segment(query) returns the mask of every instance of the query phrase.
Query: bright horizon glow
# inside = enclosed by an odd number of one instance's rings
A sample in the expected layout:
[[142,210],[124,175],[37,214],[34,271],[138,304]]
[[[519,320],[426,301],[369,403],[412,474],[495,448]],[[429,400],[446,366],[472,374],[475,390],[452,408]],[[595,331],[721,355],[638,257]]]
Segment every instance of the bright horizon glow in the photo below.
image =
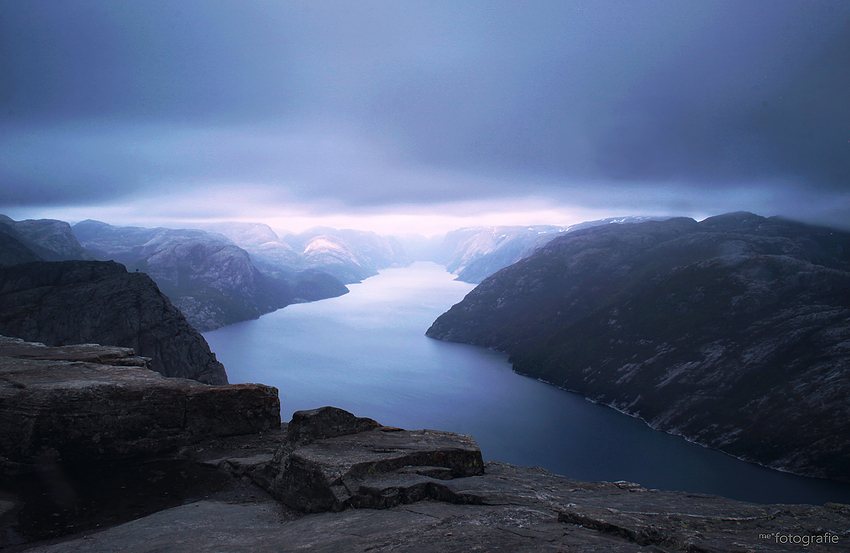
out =
[[462,228],[480,226],[512,226],[557,225],[567,226],[591,220],[628,215],[633,213],[613,213],[601,210],[548,210],[507,212],[495,211],[486,213],[472,212],[467,215],[454,214],[434,215],[419,213],[391,213],[359,216],[343,214],[320,216],[295,215],[287,216],[249,216],[184,219],[149,217],[119,208],[90,208],[75,207],[48,209],[12,209],[3,214],[16,220],[35,219],[55,219],[68,222],[72,225],[83,220],[91,219],[117,226],[162,227],[169,228],[191,228],[228,222],[262,223],[268,225],[281,237],[289,233],[296,234],[315,227],[371,231],[383,236],[394,235],[418,234],[429,237]]
[[[183,215],[180,209],[162,209],[162,205],[186,206],[189,200],[181,195],[133,202],[102,205],[7,209],[4,214],[16,220],[33,219],[57,219],[73,224],[86,219],[98,220],[115,226],[190,228],[202,227],[224,222],[243,222],[268,224],[280,237],[289,233],[296,234],[315,227],[372,231],[380,235],[393,235],[420,234],[427,237],[438,235],[461,228],[480,226],[517,226],[550,225],[567,226],[598,219],[634,215],[676,216],[682,213],[633,211],[621,208],[590,208],[558,205],[541,198],[518,198],[502,201],[472,201],[447,203],[439,206],[426,206],[406,205],[376,213],[348,213],[341,209],[320,213],[321,209],[283,211],[276,205],[242,201],[234,203],[215,193],[206,195],[204,203],[225,206],[228,211],[211,209],[203,216],[197,208]],[[692,213],[684,215],[702,219],[714,213]]]

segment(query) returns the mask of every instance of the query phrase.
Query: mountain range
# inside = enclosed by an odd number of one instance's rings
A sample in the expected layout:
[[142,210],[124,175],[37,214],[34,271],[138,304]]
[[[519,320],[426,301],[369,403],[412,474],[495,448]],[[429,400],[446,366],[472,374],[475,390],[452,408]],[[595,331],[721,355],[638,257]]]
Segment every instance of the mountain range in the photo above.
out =
[[332,276],[345,284],[356,283],[377,274],[380,269],[409,265],[412,261],[397,238],[380,236],[374,232],[345,229],[340,230],[327,227],[316,227],[297,234],[287,233],[280,237],[267,225],[259,223],[248,223],[232,222],[206,225],[205,229],[222,234],[247,251],[258,268],[272,275],[287,278],[300,271],[323,272]]
[[423,259],[428,259],[445,266],[447,271],[458,276],[457,280],[477,284],[493,273],[530,255],[556,237],[574,231],[595,226],[640,222],[655,219],[647,216],[628,216],[590,221],[566,226],[541,225],[533,226],[484,226],[463,228],[448,232],[441,240],[426,241],[408,237],[407,241],[418,247]]
[[[73,226],[74,233],[82,245],[98,259],[118,261],[132,271],[139,271],[149,275],[195,327],[203,332],[248,319],[252,319],[290,304],[296,301],[291,282],[269,276],[259,271],[253,264],[249,254],[222,236],[198,230],[130,227],[118,227],[95,221],[87,220]],[[337,296],[344,291],[336,287],[333,291]]]

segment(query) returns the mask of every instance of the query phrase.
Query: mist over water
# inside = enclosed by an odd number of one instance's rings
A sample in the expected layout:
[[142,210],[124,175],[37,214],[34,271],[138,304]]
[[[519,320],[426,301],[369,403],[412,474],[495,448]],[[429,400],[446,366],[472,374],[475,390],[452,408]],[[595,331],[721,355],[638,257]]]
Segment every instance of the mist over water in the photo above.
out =
[[282,417],[286,422],[294,411],[332,405],[389,425],[411,429],[432,428],[474,435],[486,460],[544,467],[553,472],[581,480],[632,481],[649,488],[708,493],[761,503],[850,503],[850,485],[789,475],[752,465],[653,430],[640,421],[535,380],[513,373],[505,355],[482,348],[432,340],[423,335],[434,319],[464,297],[474,286],[457,281],[439,265],[421,262],[407,268],[389,269],[350,288],[346,296],[312,303],[292,305],[263,317],[203,334],[226,369],[231,383],[258,382],[279,387]]

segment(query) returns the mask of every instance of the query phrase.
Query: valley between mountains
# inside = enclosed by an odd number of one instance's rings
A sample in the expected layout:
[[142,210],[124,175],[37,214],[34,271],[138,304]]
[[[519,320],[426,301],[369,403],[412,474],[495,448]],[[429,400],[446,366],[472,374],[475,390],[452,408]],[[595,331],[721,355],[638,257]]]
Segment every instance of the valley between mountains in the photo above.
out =
[[747,213],[733,213],[698,221],[682,218],[659,220],[638,217],[598,220],[571,227],[486,227],[463,229],[429,239],[419,236],[386,237],[359,231],[319,228],[282,238],[263,224],[231,223],[205,229],[150,229],[84,221],[73,226],[61,221],[0,219],[2,250],[0,333],[53,345],[89,342],[131,347],[153,358],[153,368],[169,376],[186,376],[213,384],[228,381],[223,367],[195,329],[208,330],[252,318],[296,302],[313,301],[346,293],[345,284],[359,281],[387,267],[408,265],[414,258],[438,261],[463,280],[481,283],[427,329],[428,337],[477,345],[509,353],[515,371],[542,380],[639,418],[656,428],[749,461],[797,474],[848,481],[850,476],[850,302],[850,234]]

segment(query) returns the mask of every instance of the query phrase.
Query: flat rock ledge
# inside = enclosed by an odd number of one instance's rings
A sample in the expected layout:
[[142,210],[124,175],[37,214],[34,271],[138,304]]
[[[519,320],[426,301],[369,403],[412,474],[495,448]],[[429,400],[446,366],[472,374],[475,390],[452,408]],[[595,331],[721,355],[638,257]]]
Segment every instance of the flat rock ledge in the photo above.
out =
[[[17,356],[0,357],[0,419],[4,456],[43,453],[49,443],[62,463],[52,473],[44,472],[28,487],[15,478],[0,487],[0,549],[38,553],[79,552],[176,553],[310,551],[315,553],[366,552],[617,552],[850,552],[850,505],[756,505],[703,494],[649,490],[631,482],[582,482],[533,468],[484,461],[473,437],[434,430],[404,431],[331,407],[297,412],[290,423],[279,429],[279,407],[257,399],[276,390],[267,387],[211,386],[158,376],[135,364],[145,362],[125,351],[108,352],[86,345],[61,354],[87,358],[73,361],[54,359],[61,353],[7,341],[6,354],[17,348]],[[150,452],[152,441],[183,445],[178,451],[141,461],[119,457],[130,452]],[[69,479],[70,457],[85,465],[110,457],[109,470],[79,470]]]
[[[691,553],[850,552],[850,506],[831,504],[821,507],[801,505],[754,505],[706,495],[648,490],[631,483],[588,483],[561,477],[543,470],[488,462],[483,475],[448,480],[455,489],[477,499],[475,503],[460,504],[430,499],[383,509],[350,509],[305,515],[285,507],[270,497],[242,492],[240,496],[218,496],[191,502],[100,531],[85,532],[58,543],[32,545],[31,553],[87,552],[91,553],[220,552],[257,552],[308,551],[316,553],[382,552],[443,553],[492,552],[496,553],[545,552],[669,553],[682,551]],[[234,486],[251,486],[240,479]]]
[[276,388],[257,384],[212,386],[186,379],[164,377],[149,369],[150,359],[136,356],[132,349],[88,344],[74,346],[50,347],[13,338],[0,337],[0,475],[7,476],[40,469],[45,463],[102,462],[163,454],[212,436],[224,436],[254,433],[280,427],[279,401]]
[[455,492],[445,484],[446,480],[482,475],[484,464],[479,447],[471,436],[432,430],[405,431],[397,428],[383,426],[371,419],[359,418],[334,406],[314,410],[296,412],[289,426],[286,440],[257,480],[271,495],[290,507],[306,513],[343,510],[347,508],[386,508],[427,499],[437,499],[458,503],[468,503],[469,498]]

